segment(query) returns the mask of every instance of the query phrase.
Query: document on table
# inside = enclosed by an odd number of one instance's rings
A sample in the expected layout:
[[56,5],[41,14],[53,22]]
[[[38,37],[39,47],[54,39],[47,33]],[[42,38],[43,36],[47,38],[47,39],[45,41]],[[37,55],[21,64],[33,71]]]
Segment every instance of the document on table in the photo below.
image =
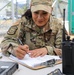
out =
[[12,55],[11,54],[9,58],[19,63],[28,67],[38,69],[36,68],[40,68],[43,66],[41,64],[41,67],[40,66],[40,64],[47,61],[52,59],[59,60],[60,59],[59,56],[47,55],[46,55],[42,57],[40,56],[35,58],[31,58],[27,53],[24,58],[21,60],[16,57]]

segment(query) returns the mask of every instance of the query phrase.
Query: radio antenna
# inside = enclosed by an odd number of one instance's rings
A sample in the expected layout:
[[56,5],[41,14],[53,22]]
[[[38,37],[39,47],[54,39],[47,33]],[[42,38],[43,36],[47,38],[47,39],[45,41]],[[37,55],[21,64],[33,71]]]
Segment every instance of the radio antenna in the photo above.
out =
[[63,35],[62,33],[63,37],[62,35],[62,41],[66,41],[65,32],[65,9],[63,9]]

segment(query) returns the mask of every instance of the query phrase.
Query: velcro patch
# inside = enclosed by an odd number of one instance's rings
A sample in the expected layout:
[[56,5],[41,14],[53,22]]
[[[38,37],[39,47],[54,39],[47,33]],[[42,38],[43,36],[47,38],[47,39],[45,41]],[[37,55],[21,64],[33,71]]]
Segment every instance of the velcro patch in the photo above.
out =
[[11,26],[7,33],[9,35],[14,35],[16,32],[18,28],[17,26]]

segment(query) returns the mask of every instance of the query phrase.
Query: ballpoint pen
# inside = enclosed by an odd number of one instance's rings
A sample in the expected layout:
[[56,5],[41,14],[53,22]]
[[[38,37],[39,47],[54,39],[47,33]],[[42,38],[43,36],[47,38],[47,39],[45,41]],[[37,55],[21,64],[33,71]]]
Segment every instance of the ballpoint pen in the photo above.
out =
[[[20,39],[18,37],[18,42],[22,45],[24,45]],[[27,54],[27,50],[26,52],[25,50],[26,54],[30,55],[29,54],[28,52]],[[28,48],[27,47],[27,49],[28,49]]]
[[18,38],[18,42],[22,45],[23,45],[22,41]]

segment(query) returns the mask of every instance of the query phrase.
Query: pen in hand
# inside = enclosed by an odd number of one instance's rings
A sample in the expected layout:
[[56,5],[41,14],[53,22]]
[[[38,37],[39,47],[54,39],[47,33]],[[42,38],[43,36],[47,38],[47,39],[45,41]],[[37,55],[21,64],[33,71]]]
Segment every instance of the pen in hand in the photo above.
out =
[[[18,42],[22,45],[24,45],[20,39],[18,37]],[[25,50],[26,54],[30,55],[29,54],[28,52],[27,54],[27,50],[26,52]],[[29,48],[27,47],[25,48],[29,50]]]
[[18,42],[22,45],[23,45],[22,41],[18,38]]

